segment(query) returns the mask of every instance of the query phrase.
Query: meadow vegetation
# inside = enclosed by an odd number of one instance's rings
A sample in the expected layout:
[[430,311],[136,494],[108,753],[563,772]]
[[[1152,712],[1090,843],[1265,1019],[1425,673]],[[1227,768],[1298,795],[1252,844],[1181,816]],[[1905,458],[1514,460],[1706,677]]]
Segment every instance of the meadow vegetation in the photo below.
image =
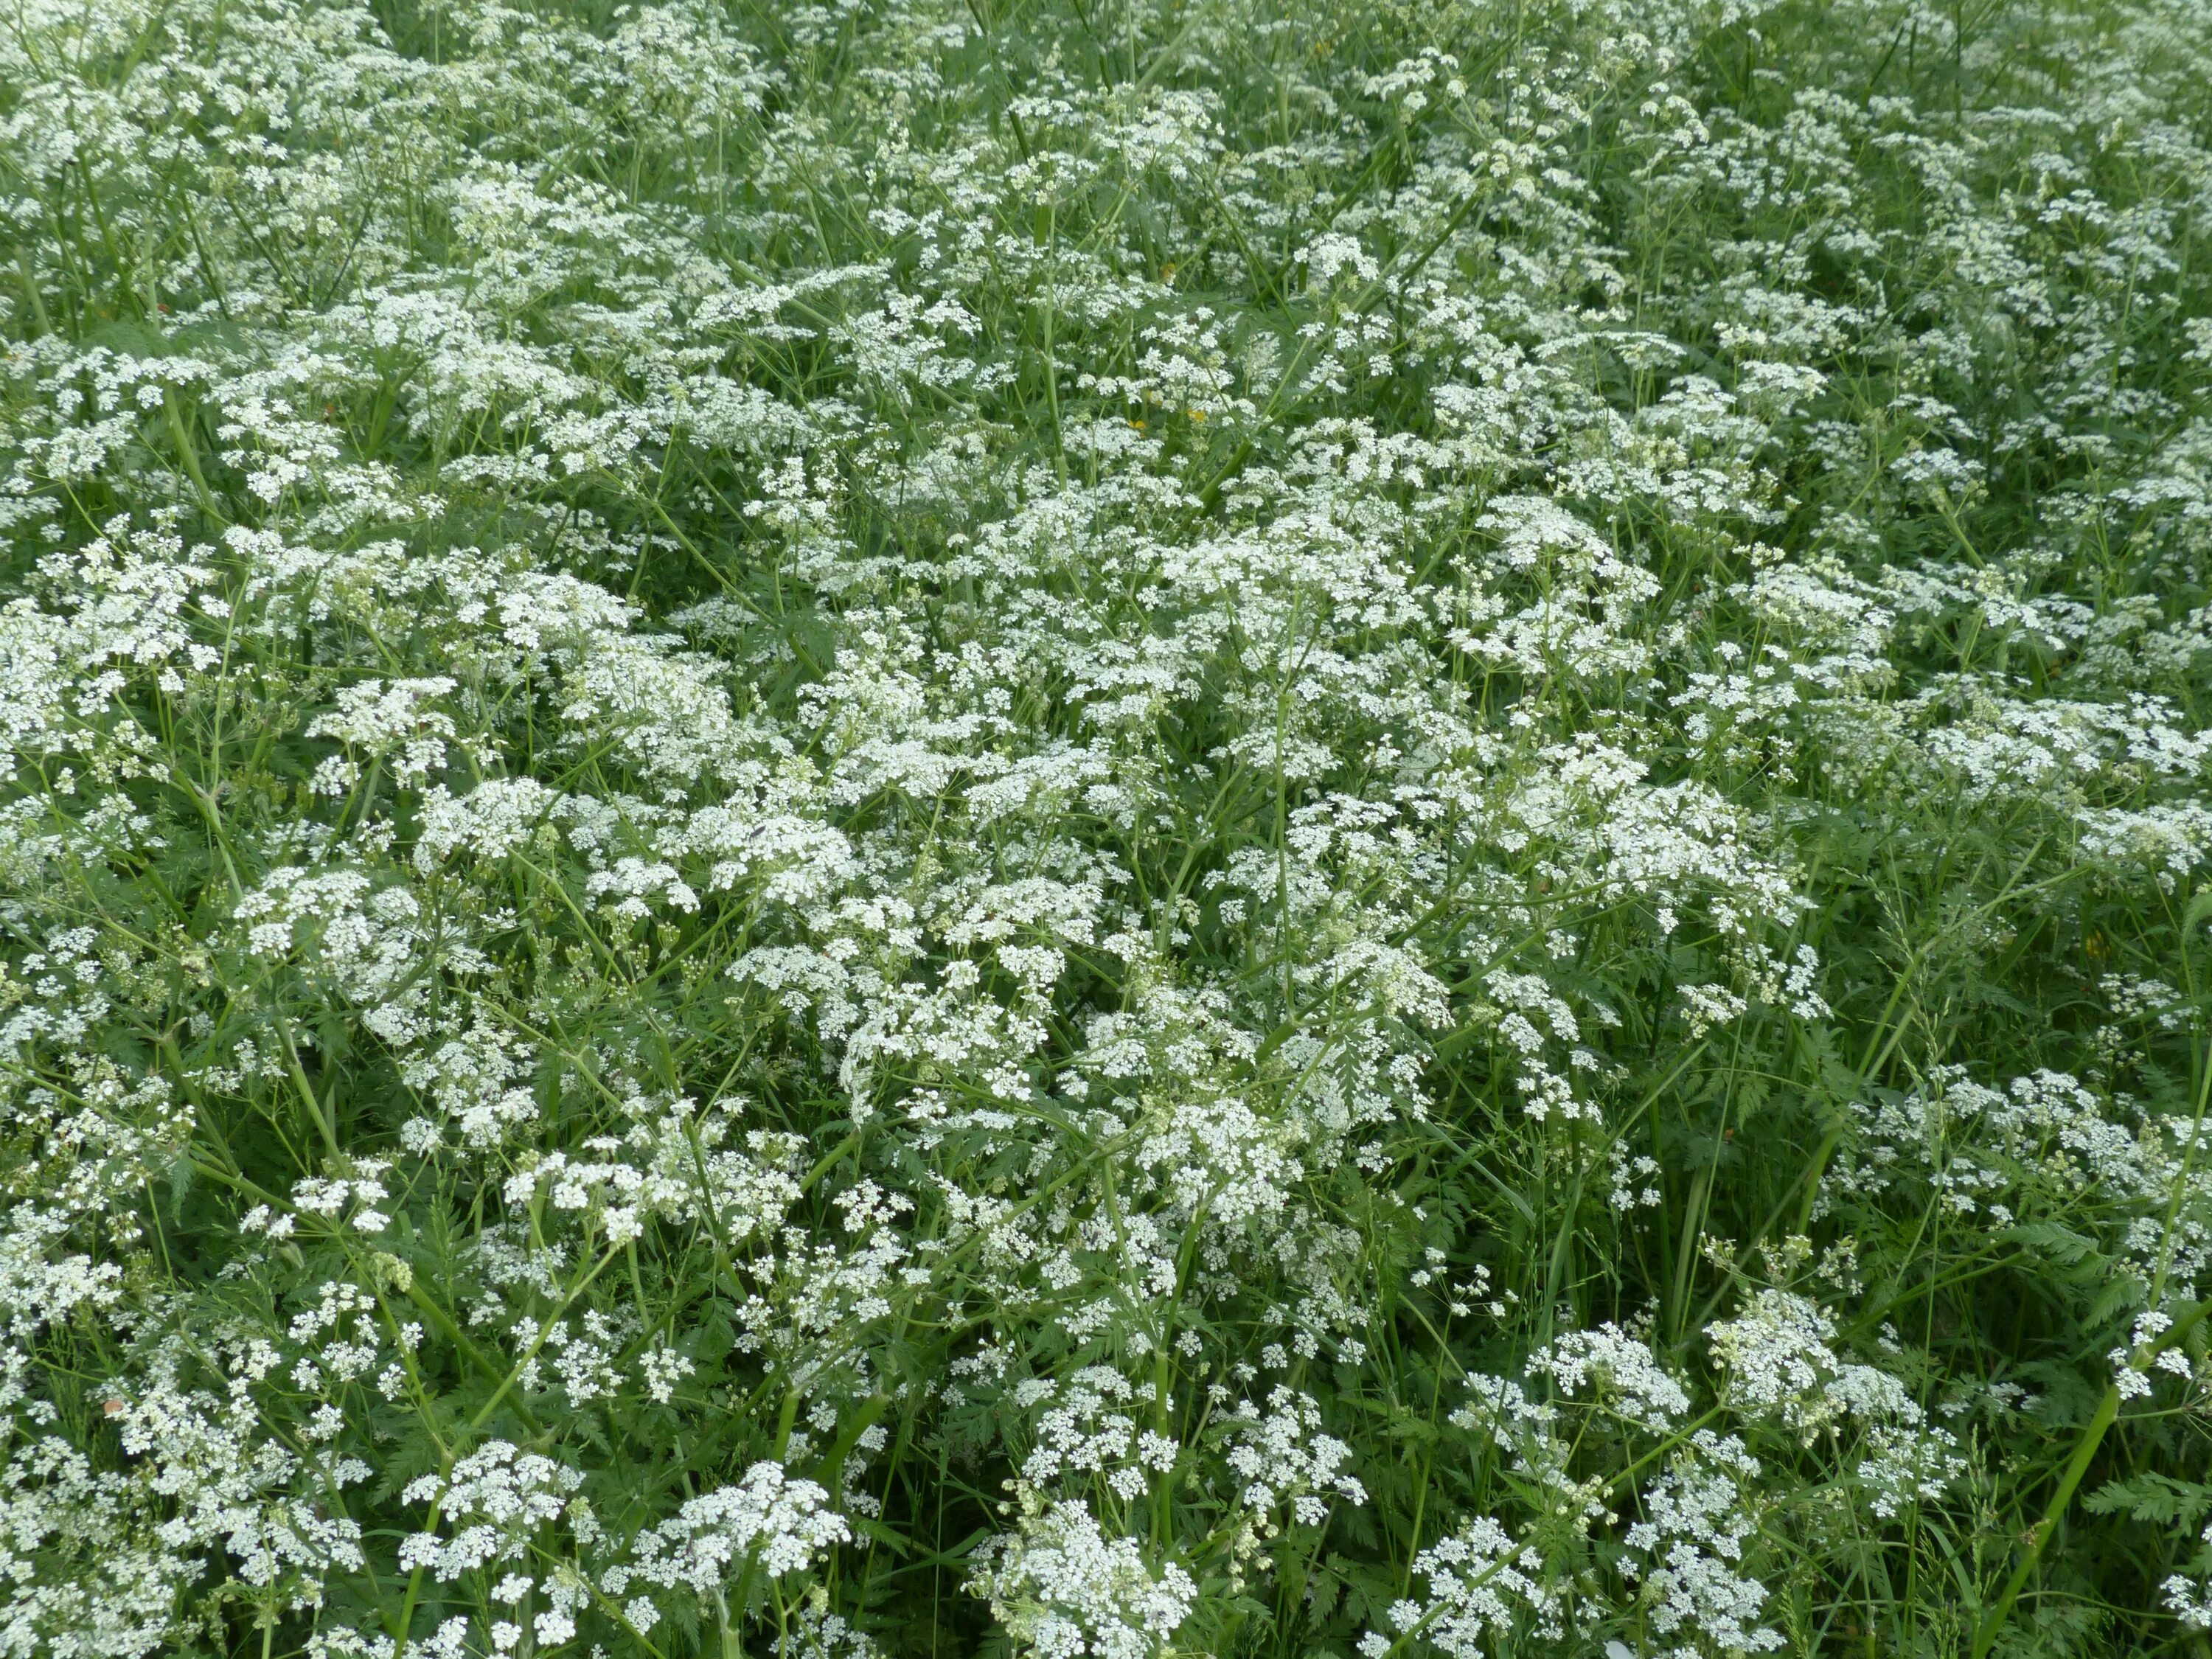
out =
[[2212,1654],[2212,6],[2183,0],[15,0],[0,41],[0,1656],[685,1659],[1445,1659]]

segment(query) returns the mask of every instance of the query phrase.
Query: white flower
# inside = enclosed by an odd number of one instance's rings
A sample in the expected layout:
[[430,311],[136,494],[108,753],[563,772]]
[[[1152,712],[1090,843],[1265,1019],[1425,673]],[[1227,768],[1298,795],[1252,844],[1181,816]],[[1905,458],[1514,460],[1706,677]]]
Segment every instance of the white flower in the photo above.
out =
[[1021,1647],[1046,1659],[1145,1659],[1160,1652],[1191,1611],[1197,1588],[1187,1572],[1173,1561],[1152,1565],[1138,1539],[1107,1536],[1090,1511],[1079,1503],[1060,1502],[1024,1519],[1018,1532],[995,1539],[982,1551],[972,1583]]
[[602,1584],[609,1595],[622,1596],[635,1582],[711,1595],[751,1560],[774,1578],[805,1570],[834,1545],[850,1540],[851,1529],[842,1516],[828,1507],[829,1494],[814,1482],[791,1480],[779,1463],[755,1462],[742,1481],[684,1502],[675,1515],[638,1535],[627,1564],[607,1569]]

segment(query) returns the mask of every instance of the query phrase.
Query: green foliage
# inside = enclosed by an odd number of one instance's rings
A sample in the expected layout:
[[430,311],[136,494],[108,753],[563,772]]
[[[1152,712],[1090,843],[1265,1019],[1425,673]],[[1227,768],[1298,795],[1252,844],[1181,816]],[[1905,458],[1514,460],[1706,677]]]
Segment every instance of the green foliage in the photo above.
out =
[[2212,742],[2212,13],[2191,0],[1512,0],[532,3],[464,0],[33,0],[0,26],[0,1655],[941,1656],[2203,1654],[2212,1624],[2208,981]]

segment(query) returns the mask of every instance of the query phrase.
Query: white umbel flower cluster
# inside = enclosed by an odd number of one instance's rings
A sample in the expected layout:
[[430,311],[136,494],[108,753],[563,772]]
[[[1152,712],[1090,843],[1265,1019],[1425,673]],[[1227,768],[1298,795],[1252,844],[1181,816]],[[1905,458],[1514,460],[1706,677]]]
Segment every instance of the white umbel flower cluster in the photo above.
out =
[[1172,1560],[1152,1565],[1138,1539],[1107,1535],[1093,1516],[1081,1505],[1061,1501],[1024,1517],[1018,1533],[1000,1540],[974,1583],[1014,1639],[1044,1659],[1146,1659],[1161,1652],[1188,1616],[1198,1592],[1187,1571]]

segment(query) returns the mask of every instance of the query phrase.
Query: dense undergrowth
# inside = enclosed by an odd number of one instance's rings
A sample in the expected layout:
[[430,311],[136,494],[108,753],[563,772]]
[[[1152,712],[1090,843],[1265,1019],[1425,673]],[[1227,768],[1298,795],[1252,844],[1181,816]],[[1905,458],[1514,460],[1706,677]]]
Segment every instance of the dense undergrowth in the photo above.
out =
[[706,0],[505,7],[490,0],[24,0],[0,17],[0,1655],[1267,1656],[2207,1653],[2211,1092],[2212,12],[2197,0]]

